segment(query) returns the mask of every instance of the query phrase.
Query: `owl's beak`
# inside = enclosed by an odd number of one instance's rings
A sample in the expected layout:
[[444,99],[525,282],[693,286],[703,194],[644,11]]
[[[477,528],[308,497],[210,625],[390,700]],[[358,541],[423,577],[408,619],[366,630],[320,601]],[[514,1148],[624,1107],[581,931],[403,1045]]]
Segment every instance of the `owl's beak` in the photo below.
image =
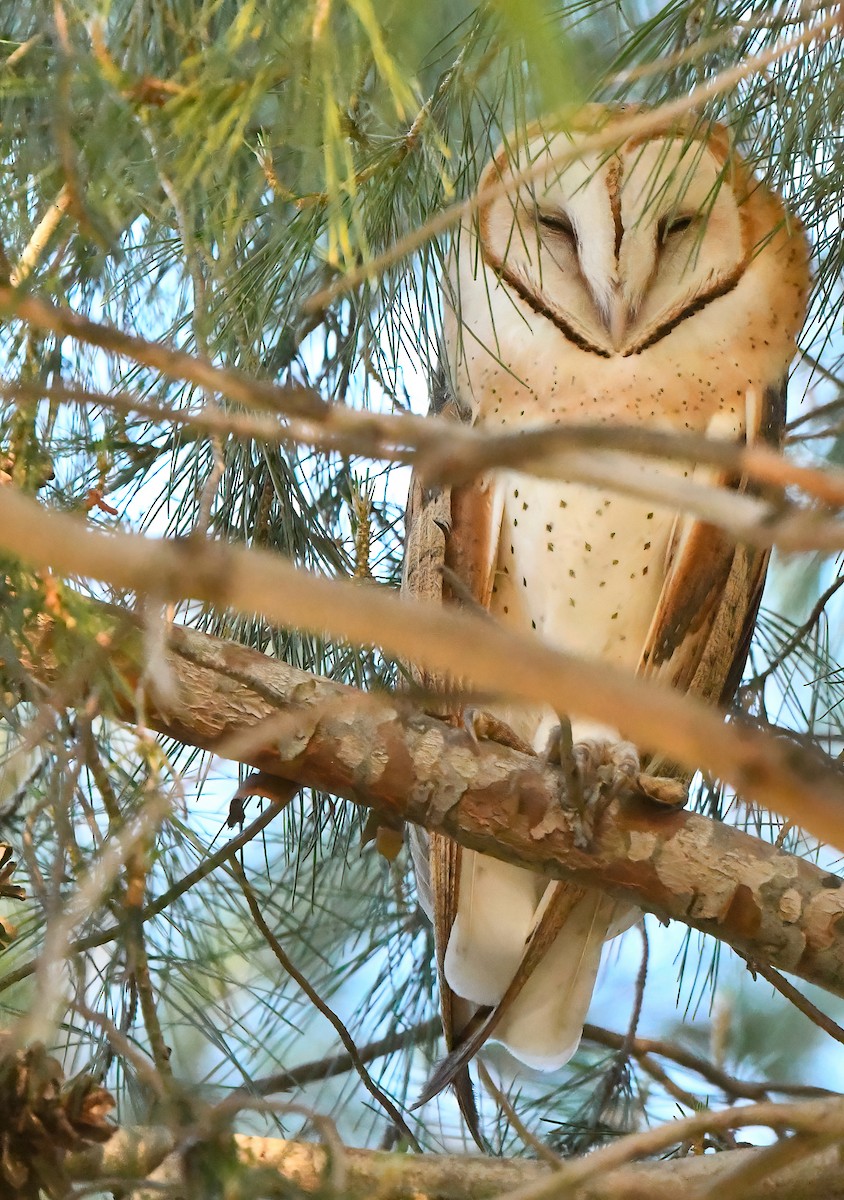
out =
[[605,325],[614,349],[620,349],[626,337],[630,319],[630,314],[628,306],[620,290],[616,290],[612,297],[605,315]]

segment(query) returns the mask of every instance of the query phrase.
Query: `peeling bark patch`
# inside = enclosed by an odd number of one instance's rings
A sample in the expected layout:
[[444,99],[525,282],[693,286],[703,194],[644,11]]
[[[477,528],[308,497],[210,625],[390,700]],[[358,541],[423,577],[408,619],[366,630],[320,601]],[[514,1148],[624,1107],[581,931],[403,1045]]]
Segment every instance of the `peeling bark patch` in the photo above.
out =
[[461,748],[457,750],[452,744],[446,757],[432,765],[436,773],[436,786],[431,794],[429,802],[429,812],[437,819],[442,820],[462,799],[475,776],[477,769],[477,756],[474,749]]
[[530,826],[529,831],[530,837],[534,840],[540,840],[556,832],[570,833],[570,824],[560,808],[549,806],[543,817],[536,825]]
[[750,942],[757,936],[762,923],[762,915],[753,890],[744,884],[740,884],[735,890],[731,901],[723,919],[744,940]]
[[[505,779],[497,779],[484,786],[473,786],[466,798],[467,815],[487,830],[494,837],[499,837],[503,831],[512,829],[521,823],[520,816],[520,803],[530,791],[529,778],[523,790],[518,787],[518,774],[515,778]],[[532,823],[536,823],[544,814],[545,808],[543,792],[539,792],[540,807],[535,797],[534,801],[535,817]]]
[[402,788],[408,788],[408,781],[413,780],[416,774],[413,759],[408,749],[406,739],[400,724],[395,718],[388,718],[376,726],[376,736],[373,743],[373,760],[381,767],[377,779],[373,774],[374,791],[380,796],[390,798],[401,794]]
[[[678,915],[678,898],[676,892],[664,886],[657,876],[624,858],[612,861],[608,875],[612,882],[625,891],[625,898],[629,900],[631,895],[637,899],[640,894],[648,910],[656,913],[664,923]],[[691,897],[687,889],[683,897],[686,909],[688,909]]]
[[[707,828],[702,832],[691,825],[685,825],[656,855],[654,866],[657,876],[664,887],[669,891],[686,898],[685,912],[694,919],[719,919],[730,901],[735,881],[720,864],[713,871],[711,847],[715,832]],[[700,864],[705,864],[706,887],[690,888],[690,880],[701,879]]]
[[294,711],[289,714],[289,719],[284,721],[283,728],[276,732],[276,741],[280,756],[284,759],[300,758],[306,753],[311,742],[316,734],[317,722],[317,714],[298,713]]
[[436,764],[442,759],[445,742],[445,727],[439,728],[433,727],[424,731],[415,744],[415,761],[417,771],[427,779],[431,777]]
[[[553,822],[547,826],[547,833],[556,828],[568,830],[569,826],[558,804],[548,804],[548,794],[541,779],[537,779],[535,772],[529,771],[520,776],[513,776],[518,790],[518,812],[527,818],[531,832],[547,820]],[[553,824],[557,816],[563,817],[563,824]]]
[[693,814],[681,809],[668,809],[655,804],[653,800],[633,797],[625,797],[619,803],[619,810],[626,828],[657,835],[660,841],[676,836],[688,823]]
[[357,781],[362,782],[372,779],[373,775],[368,769],[372,759],[373,748],[368,737],[353,723],[335,719],[321,722],[320,733],[336,747],[335,757],[344,765],[346,771]]
[[[831,949],[840,967],[835,970],[836,977],[844,975],[844,913],[842,909],[841,897],[829,891],[817,891],[806,896],[802,916],[802,923],[810,933],[810,942],[817,951],[824,952]],[[844,985],[836,989],[840,994],[844,993]]]
[[779,905],[779,912],[784,922],[791,924],[797,922],[801,917],[803,908],[802,897],[799,891],[794,888],[789,888],[780,896]]
[[649,861],[658,845],[657,834],[631,831],[628,838],[629,858],[634,861]]

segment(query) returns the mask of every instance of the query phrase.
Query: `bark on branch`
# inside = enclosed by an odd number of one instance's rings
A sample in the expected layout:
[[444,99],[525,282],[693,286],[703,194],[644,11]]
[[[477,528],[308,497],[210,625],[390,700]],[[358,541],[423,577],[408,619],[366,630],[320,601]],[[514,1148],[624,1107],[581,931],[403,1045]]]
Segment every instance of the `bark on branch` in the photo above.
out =
[[619,730],[639,747],[662,751],[673,761],[695,770],[702,768],[735,787],[742,796],[782,814],[818,838],[844,849],[843,775],[794,744],[738,723],[725,724],[722,713],[699,701],[604,663],[594,662],[557,650],[535,637],[519,635],[477,615],[404,601],[384,587],[322,578],[297,569],[274,554],[200,539],[155,540],[120,532],[95,532],[80,519],[45,509],[10,485],[0,489],[0,545],[33,566],[67,574],[84,575],[161,600],[191,598],[250,614],[259,612],[275,623],[360,644],[381,646],[386,652],[437,674],[455,674],[480,690],[550,706],[553,711],[592,718]]
[[[146,718],[150,726],[178,740],[251,765],[267,773],[324,790],[377,811],[388,824],[404,820],[447,833],[466,846],[552,876],[598,886],[665,919],[676,919],[729,943],[747,958],[784,969],[839,995],[844,995],[844,880],[741,831],[690,812],[666,810],[630,793],[608,806],[587,849],[577,846],[571,814],[559,803],[565,786],[560,770],[490,741],[475,742],[468,733],[419,711],[406,698],[366,693],[307,673],[243,647],[176,625],[171,630],[166,659],[179,698],[167,708],[151,699]],[[110,616],[118,666],[136,683],[143,655],[142,637],[136,629],[119,634],[124,615]]]
[[[501,1160],[453,1155],[414,1155],[350,1149],[344,1153],[345,1183],[344,1196],[351,1200],[367,1200],[374,1195],[383,1200],[485,1200],[553,1179],[549,1168],[528,1160]],[[690,1194],[717,1186],[740,1170],[747,1170],[765,1151],[743,1149],[711,1155],[619,1167],[584,1183],[571,1193],[573,1200],[676,1200],[680,1188]],[[140,1179],[155,1170],[155,1183],[177,1185],[183,1177],[180,1158],[165,1158],[177,1145],[177,1135],[162,1127],[120,1130],[108,1143],[74,1159],[70,1172],[77,1182],[93,1182],[100,1178]],[[329,1166],[327,1149],[312,1143],[239,1135],[235,1139],[240,1163],[269,1168],[303,1192],[325,1196]],[[797,1162],[766,1178],[752,1182],[742,1193],[745,1200],[838,1200],[844,1197],[844,1171],[836,1148]],[[161,1194],[141,1188],[132,1195],[139,1200]]]

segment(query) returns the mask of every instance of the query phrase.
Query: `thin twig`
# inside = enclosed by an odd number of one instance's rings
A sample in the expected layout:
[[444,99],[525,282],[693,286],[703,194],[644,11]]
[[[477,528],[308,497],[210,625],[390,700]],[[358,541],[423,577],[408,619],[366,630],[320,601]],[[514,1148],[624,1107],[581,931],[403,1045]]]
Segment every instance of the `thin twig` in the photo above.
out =
[[144,805],[142,811],[117,835],[110,837],[66,900],[60,913],[55,914],[48,923],[43,945],[36,970],[38,981],[34,1001],[25,1016],[21,1018],[13,1032],[21,1044],[48,1038],[53,1022],[53,1009],[57,1001],[58,979],[61,965],[70,952],[70,936],[74,927],[95,911],[102,897],[109,889],[136,845],[147,838],[165,817],[169,809],[169,800],[154,794]]
[[[234,1094],[254,1094],[266,1096],[276,1092],[287,1091],[348,1073],[356,1068],[353,1056],[347,1052],[303,1063],[295,1067],[250,1081],[248,1085],[240,1086]],[[416,1045],[428,1038],[441,1033],[441,1021],[436,1017],[410,1028],[395,1032],[355,1048],[360,1062],[367,1063]]]
[[[218,868],[258,835],[278,816],[301,789],[299,784],[291,782],[288,786],[288,799],[270,803],[255,820],[216,852],[210,855],[198,866],[154,900],[148,903],[142,911],[143,920],[148,921],[163,912],[174,902]],[[108,944],[123,932],[122,923],[111,925],[69,943],[68,954],[77,955]],[[31,975],[38,965],[39,959],[32,959],[0,978],[0,993]]]
[[[653,1054],[668,1059],[683,1068],[699,1075],[728,1096],[736,1099],[765,1100],[773,1093],[804,1098],[817,1098],[838,1094],[826,1089],[803,1085],[748,1081],[730,1075],[704,1058],[675,1043],[664,1040],[636,1037],[630,1045],[630,1053],[648,1070],[647,1063]],[[584,1039],[619,1050],[626,1040],[626,1035],[586,1023],[583,1032]]]
[[39,32],[29,38],[23,42],[6,58],[2,64],[4,69],[8,69],[13,67],[24,58],[29,51],[41,42],[44,38],[44,34]]
[[[791,436],[796,429],[802,425],[839,413],[844,407],[844,396],[816,407],[795,418],[786,425],[786,433]],[[817,370],[823,370],[818,363]]]
[[138,1076],[160,1100],[167,1096],[168,1087],[157,1068],[105,1014],[94,1010],[79,1000],[69,1000],[69,1007],[84,1019],[99,1027],[105,1035],[115,1052],[133,1066]]
[[16,265],[10,273],[9,280],[13,287],[17,287],[30,276],[38,264],[63,216],[71,206],[72,196],[70,189],[65,184],[34,230]]
[[139,846],[128,856],[126,868],[126,944],[128,964],[137,991],[143,1021],[156,1067],[163,1079],[172,1081],[172,1068],[170,1062],[170,1050],[165,1041],[158,1013],[146,947],[142,907],[147,875],[147,853]]
[[[640,921],[638,927],[642,937],[642,955],[635,985],[632,1009],[627,1031],[612,1060],[603,1070],[599,1086],[595,1090],[587,1109],[590,1116],[583,1130],[579,1130],[576,1137],[576,1148],[583,1149],[593,1139],[596,1131],[602,1123],[605,1110],[625,1080],[641,1014],[648,969],[649,945],[644,921]],[[663,1074],[661,1081],[668,1090],[678,1098],[676,1085]],[[691,1098],[684,1092],[685,1101]]]
[[[844,390],[844,377],[837,375],[826,367],[815,357],[809,354],[807,351],[800,349],[798,352],[802,360],[808,363],[814,372],[816,372],[829,381],[836,385],[839,389]],[[819,410],[813,410],[791,423],[792,425],[797,424],[804,420],[812,419]]]
[[[493,468],[507,467],[545,478],[563,478],[607,486],[635,495],[658,497],[665,503],[692,511],[706,505],[705,517],[749,531],[755,522],[783,520],[788,506],[772,506],[761,499],[663,474],[652,484],[639,467],[633,472],[628,455],[705,463],[738,473],[750,480],[779,488],[798,487],[807,494],[831,506],[844,507],[844,471],[834,468],[828,470],[796,464],[770,447],[717,440],[694,434],[676,434],[640,426],[594,425],[536,426],[515,434],[472,435],[472,430],[452,431],[450,439],[420,447],[413,460],[426,482],[466,482]],[[727,510],[739,506],[740,514],[731,520]]]
[[807,618],[790,636],[775,656],[767,665],[764,670],[754,676],[743,685],[746,688],[756,688],[763,684],[804,641],[807,635],[812,632],[824,613],[825,608],[830,599],[844,586],[844,574],[832,582],[818,599]]
[[682,1106],[691,1112],[696,1111],[700,1106],[699,1099],[672,1079],[667,1072],[648,1056],[636,1056],[639,1066],[673,1098]]
[[478,1059],[476,1063],[479,1077],[485,1088],[499,1106],[524,1145],[535,1152],[538,1158],[557,1170],[562,1167],[564,1160],[550,1147],[532,1133],[522,1121],[506,1094],[496,1084],[482,1060]]
[[635,984],[635,1000],[626,1035],[623,1049],[625,1054],[629,1054],[636,1037],[644,1000],[644,996],[649,964],[649,941],[644,919],[638,924],[638,927],[642,941],[642,954]]
[[185,351],[175,350],[94,321],[67,308],[55,307],[31,295],[23,295],[11,286],[1,286],[0,291],[0,308],[27,322],[35,328],[61,334],[128,358],[172,378],[181,379],[203,389],[222,392],[234,400],[245,405],[317,420],[324,419],[332,409],[314,389],[296,385],[280,386],[252,378],[237,370],[217,367]]
[[234,875],[244,895],[253,919],[261,934],[284,970],[304,992],[317,1010],[331,1023],[351,1058],[356,1071],[367,1090],[388,1115],[414,1149],[421,1152],[418,1142],[394,1103],[373,1080],[361,1059],[354,1040],[343,1022],[295,966],[265,922],[254,893],[237,858],[233,857],[230,861]]
[[787,999],[815,1025],[839,1043],[844,1044],[844,1030],[833,1019],[823,1012],[796,988],[778,971],[770,965],[753,961],[743,956],[751,973],[760,975]]

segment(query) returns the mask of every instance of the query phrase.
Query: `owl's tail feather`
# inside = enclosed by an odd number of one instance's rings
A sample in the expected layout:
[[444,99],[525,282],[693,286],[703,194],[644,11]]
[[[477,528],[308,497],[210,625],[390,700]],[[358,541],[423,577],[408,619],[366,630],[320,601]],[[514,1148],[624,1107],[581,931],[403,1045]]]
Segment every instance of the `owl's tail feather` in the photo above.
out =
[[[471,1092],[468,1070],[468,1063],[490,1035],[498,1009],[479,1008],[450,1051],[441,1059],[423,1087],[416,1101],[410,1108],[412,1112],[435,1097],[451,1083],[454,1087],[462,1113],[461,1092],[463,1087],[462,1079],[464,1075]],[[472,1092],[472,1105],[474,1109],[474,1096]]]
[[529,1067],[545,1071],[554,1070],[567,1063],[578,1048],[596,980],[605,941],[640,918],[639,909],[619,904],[602,892],[590,889],[582,892],[570,909],[565,922],[498,1022],[495,1036]]
[[480,1121],[468,1067],[465,1066],[455,1074],[452,1081],[460,1112],[473,1139],[480,1151],[486,1154],[490,1154],[490,1147],[483,1137],[480,1126]]
[[[560,1065],[571,1056],[579,1040],[600,958],[601,947],[606,936],[615,904],[602,894],[571,884],[556,882],[549,885],[541,903],[519,967],[499,1003],[492,1008],[480,1008],[461,1031],[449,1053],[440,1062],[423,1089],[417,1104],[422,1105],[455,1080],[490,1037],[495,1035],[519,1057],[523,1057],[518,1041],[522,1023],[532,1021],[533,1004],[526,1005],[520,1000],[527,988],[529,998],[536,988],[530,983],[551,954],[555,964],[550,989],[547,981],[539,990],[540,998],[545,999],[548,993],[565,1004],[569,996],[588,982],[585,1002],[572,1007],[570,1014],[572,1028],[577,1025],[574,1045],[567,1057],[546,1067]],[[584,938],[582,914],[591,907],[593,914]],[[562,942],[565,961],[561,971],[558,948]],[[533,1065],[537,1055],[531,1045],[529,1065]],[[573,937],[569,932],[573,919],[578,927]],[[568,977],[568,987],[560,982]],[[512,1034],[507,1026],[514,1026]]]
[[[483,1153],[490,1153],[490,1147],[483,1137],[473,1088],[468,1067],[468,1061],[460,1053],[462,1039],[458,1047],[453,1048],[439,1064],[426,1083],[415,1103],[410,1106],[410,1111],[414,1111],[435,1097],[450,1084],[453,1088],[460,1112],[475,1143]],[[483,1025],[491,1009],[478,1009],[471,1017],[459,1037],[471,1037],[475,1030]]]

